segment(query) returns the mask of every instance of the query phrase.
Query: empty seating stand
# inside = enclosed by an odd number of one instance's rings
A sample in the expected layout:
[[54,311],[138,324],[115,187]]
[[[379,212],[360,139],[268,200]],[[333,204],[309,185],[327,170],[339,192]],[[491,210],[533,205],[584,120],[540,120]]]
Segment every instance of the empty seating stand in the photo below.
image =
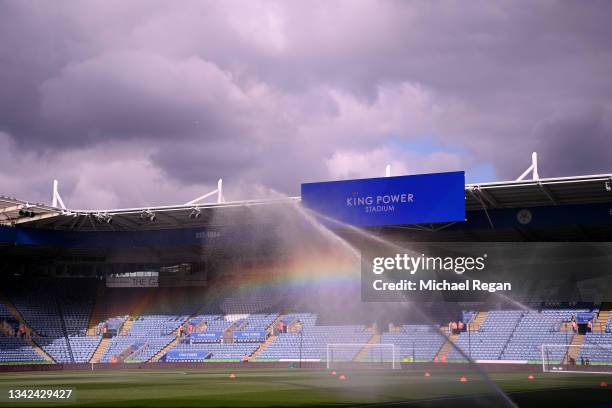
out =
[[28,363],[44,363],[45,361],[34,349],[34,348],[21,338],[15,337],[8,337],[1,333],[0,334],[0,364],[4,364],[19,363],[23,364]]
[[[326,358],[328,344],[339,343],[345,343],[360,344],[365,343],[371,338],[372,333],[366,331],[364,326],[359,325],[357,326],[304,326],[300,332],[288,333],[283,333],[279,335],[277,340],[268,346],[259,357],[259,359],[284,360],[293,360],[298,359],[307,360],[324,361]],[[342,357],[353,359],[359,350],[359,349],[349,351],[355,355]]]
[[432,361],[446,340],[446,337],[441,333],[437,327],[428,325],[403,325],[399,332],[383,333],[381,337],[380,343],[385,344],[393,344],[397,347],[396,351],[401,359],[408,359],[416,361]]
[[[171,353],[172,361],[191,361],[188,356],[209,361],[237,361],[245,356],[255,356],[255,361],[324,361],[327,357],[327,344],[362,344],[370,342],[395,345],[396,358],[406,361],[431,362],[446,342],[446,338],[436,326],[419,324],[405,325],[396,330],[375,336],[362,325],[317,325],[317,315],[313,313],[286,313],[281,316],[274,308],[279,300],[256,291],[243,299],[239,296],[228,298],[214,305],[214,313],[194,314],[201,309],[191,299],[189,304],[156,304],[155,309],[139,310],[139,315],[125,334],[120,329],[129,316],[106,316],[104,323],[116,329],[100,361],[111,362],[116,355],[126,362],[144,362],[158,359],[162,353]],[[475,360],[505,360],[535,363],[541,362],[541,344],[570,344],[574,333],[562,325],[578,313],[597,311],[595,309],[559,308],[540,311],[528,310],[496,310],[488,312],[478,331],[461,333],[454,344],[461,350],[451,349],[447,356],[448,361],[465,362],[467,356]],[[85,363],[90,361],[102,338],[100,329],[94,337],[85,335],[94,305],[92,290],[74,290],[67,286],[56,290],[15,288],[8,296],[26,322],[34,331],[33,341],[58,363]],[[0,364],[46,363],[45,357],[25,340],[0,333]],[[607,321],[607,330],[588,333],[577,356],[591,359],[591,363],[612,362],[612,322]],[[343,360],[375,358],[382,348],[357,346],[335,350]],[[186,336],[177,341],[176,328],[190,320],[197,322],[198,340]],[[271,325],[279,318],[293,330],[285,333],[272,332]],[[0,319],[14,325],[16,320],[4,305],[0,303]],[[561,348],[550,352],[559,360],[563,359],[565,351]],[[469,320],[476,312],[463,313],[464,320]],[[177,312],[194,309],[193,314]],[[465,309],[474,310],[475,305],[467,305]]]
[[[572,339],[573,333],[570,331],[562,330],[562,323],[570,320],[572,316],[579,312],[590,311],[581,309],[550,309],[552,310],[534,311],[525,311],[519,324],[509,340],[508,345],[502,354],[500,359],[507,360],[518,360],[532,362],[540,362],[542,358],[542,344],[570,344]],[[562,359],[565,352],[562,348],[549,350]]]
[[113,337],[109,346],[101,359],[101,362],[112,362],[114,357],[119,356],[127,349],[138,343],[142,343],[143,347],[138,348],[136,352],[127,356],[126,362],[145,362],[149,360],[177,337],[171,333],[187,320],[189,316],[161,315],[144,315],[135,320],[128,334]]
[[460,333],[455,343],[456,348],[452,348],[448,355],[448,361],[467,361],[468,357],[474,360],[499,360],[503,350],[524,312],[519,310],[509,310],[501,311],[497,310],[495,311],[488,311],[486,319],[478,331]]

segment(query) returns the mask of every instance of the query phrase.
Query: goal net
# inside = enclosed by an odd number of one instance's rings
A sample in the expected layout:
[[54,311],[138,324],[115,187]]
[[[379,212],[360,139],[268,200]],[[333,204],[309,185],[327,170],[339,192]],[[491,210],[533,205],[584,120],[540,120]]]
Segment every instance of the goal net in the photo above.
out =
[[373,344],[369,343],[357,344],[347,344],[335,343],[333,344],[327,344],[326,360],[328,369],[365,368],[396,369],[401,368],[398,350],[394,344]]
[[594,373],[599,374],[612,374],[612,344],[592,344],[574,345],[542,344],[542,364],[544,372]]

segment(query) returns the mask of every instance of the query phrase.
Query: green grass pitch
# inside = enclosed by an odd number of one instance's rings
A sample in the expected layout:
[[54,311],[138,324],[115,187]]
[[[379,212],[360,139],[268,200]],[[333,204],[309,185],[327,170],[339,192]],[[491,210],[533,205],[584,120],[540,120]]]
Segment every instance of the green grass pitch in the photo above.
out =
[[[136,406],[149,407],[208,406],[213,407],[232,406],[266,407],[273,406],[396,406],[400,405],[424,407],[504,406],[502,400],[493,394],[491,385],[476,373],[466,373],[467,383],[459,382],[460,372],[432,372],[429,378],[424,377],[424,371],[412,370],[379,370],[337,371],[346,375],[346,381],[341,381],[327,370],[285,369],[253,369],[147,370],[115,370],[8,373],[0,374],[0,406],[53,406],[57,403],[7,400],[8,389],[69,387],[76,389],[76,399],[63,406]],[[612,406],[612,381],[610,387],[602,387],[600,383],[612,380],[608,376],[542,373],[535,375],[535,380],[528,380],[526,373],[496,373],[489,376],[518,406],[551,407],[565,407],[588,406],[597,407]],[[233,371],[235,379],[228,378]]]

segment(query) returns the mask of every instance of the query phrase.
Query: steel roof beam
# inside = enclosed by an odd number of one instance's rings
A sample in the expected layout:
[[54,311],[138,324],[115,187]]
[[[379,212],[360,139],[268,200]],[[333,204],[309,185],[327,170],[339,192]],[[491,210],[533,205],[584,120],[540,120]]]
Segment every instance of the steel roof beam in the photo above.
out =
[[26,217],[14,219],[13,218],[10,222],[16,225],[21,224],[25,224],[30,223],[41,220],[60,216],[60,214],[56,213],[43,213],[45,214],[40,214],[36,215],[33,217]]
[[484,211],[487,218],[492,229],[493,227],[494,229],[494,225],[490,216],[486,205],[483,201],[481,196],[480,195],[475,193],[476,188],[468,188],[469,193],[481,204],[483,211]]
[[479,187],[480,188],[477,188],[478,193],[490,203],[493,207],[497,208],[501,207],[500,203],[485,189],[483,189]]
[[554,196],[550,190],[547,186],[540,182],[538,182],[539,187],[553,204],[554,205],[558,205],[558,201]]
[[9,212],[18,211],[26,207],[28,205],[24,204],[18,204],[20,205],[16,205],[7,207],[0,209],[0,214],[8,213]]

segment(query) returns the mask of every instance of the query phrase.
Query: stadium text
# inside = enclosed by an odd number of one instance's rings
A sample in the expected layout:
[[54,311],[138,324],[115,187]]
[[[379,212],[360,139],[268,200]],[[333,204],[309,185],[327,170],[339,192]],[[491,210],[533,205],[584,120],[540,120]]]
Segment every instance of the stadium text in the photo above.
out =
[[382,280],[375,280],[373,283],[374,290],[379,291],[484,291],[492,293],[500,291],[512,291],[512,284],[508,282],[485,282],[478,280],[467,280],[463,282],[449,282],[445,280],[441,281],[431,280],[419,280],[418,283],[410,280],[402,280],[398,282],[385,282]]
[[393,257],[377,257],[372,260],[372,273],[379,274],[392,270],[405,271],[413,275],[419,270],[432,271],[452,271],[457,274],[462,274],[466,271],[478,270],[479,271],[485,269],[485,261],[488,254],[478,257],[431,257],[424,254],[415,257],[407,254],[397,254]]
[[346,203],[347,207],[363,207],[366,213],[387,212],[395,211],[395,204],[408,204],[414,202],[414,193],[403,193],[401,194],[392,194],[372,196],[355,196],[346,198]]

